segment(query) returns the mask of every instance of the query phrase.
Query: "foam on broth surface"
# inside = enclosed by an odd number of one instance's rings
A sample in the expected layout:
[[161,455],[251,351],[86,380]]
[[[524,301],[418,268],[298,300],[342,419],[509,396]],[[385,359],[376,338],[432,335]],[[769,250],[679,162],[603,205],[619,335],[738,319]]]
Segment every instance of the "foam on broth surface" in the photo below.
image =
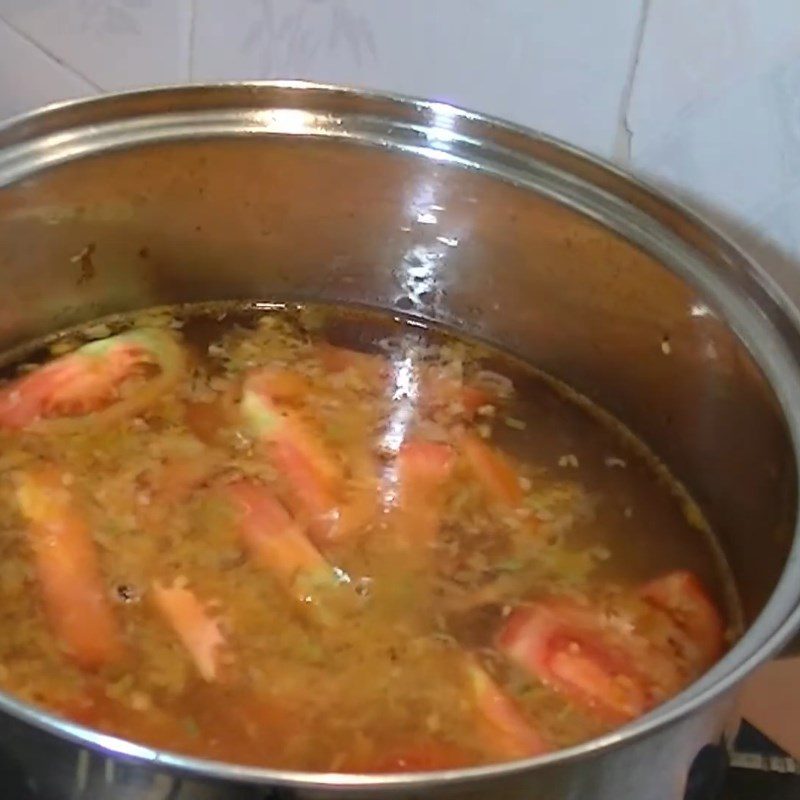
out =
[[[273,307],[209,305],[153,311],[83,326],[14,354],[0,408],[0,686],[17,696],[114,734],[171,750],[248,764],[321,771],[422,770],[511,759],[577,743],[624,722],[670,696],[708,667],[732,638],[739,618],[724,563],[697,508],[646,449],[619,425],[536,370],[498,351],[387,315],[325,306]],[[647,582],[667,574],[680,578],[654,587]],[[85,615],[86,624],[69,626],[72,612]],[[76,352],[87,340],[109,344]]]

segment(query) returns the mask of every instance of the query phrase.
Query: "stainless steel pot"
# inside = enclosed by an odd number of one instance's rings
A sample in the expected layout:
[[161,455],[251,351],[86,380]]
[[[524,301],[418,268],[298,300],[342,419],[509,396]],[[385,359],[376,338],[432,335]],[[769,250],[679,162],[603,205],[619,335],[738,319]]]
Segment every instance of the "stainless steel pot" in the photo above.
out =
[[46,798],[415,797],[675,800],[683,796],[688,773],[698,754],[719,745],[733,717],[736,686],[746,674],[785,645],[800,622],[800,551],[795,533],[797,498],[796,454],[800,415],[800,319],[791,304],[739,250],[691,213],[615,168],[551,139],[445,105],[297,83],[278,83],[161,89],[62,105],[13,121],[0,130],[0,349],[101,314],[157,304],[231,298],[315,298],[393,308],[457,326],[517,353],[572,385],[618,416],[646,440],[693,492],[717,530],[738,582],[749,627],[743,639],[712,671],[674,700],[626,728],[584,745],[526,762],[425,775],[370,777],[290,773],[206,762],[112,739],[0,695],[2,743],[22,777]]

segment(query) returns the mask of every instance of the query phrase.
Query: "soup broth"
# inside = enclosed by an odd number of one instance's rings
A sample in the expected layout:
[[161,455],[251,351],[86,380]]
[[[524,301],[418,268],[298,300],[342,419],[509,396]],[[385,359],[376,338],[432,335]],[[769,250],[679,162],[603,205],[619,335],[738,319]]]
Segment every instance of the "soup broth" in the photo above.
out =
[[631,720],[674,694],[708,668],[727,648],[738,630],[736,606],[723,560],[697,507],[654,457],[623,427],[550,378],[506,354],[403,318],[341,307],[250,305],[159,309],[72,329],[13,355],[0,395],[0,687],[16,696],[108,733],[181,753],[268,767],[341,772],[388,772],[438,769],[528,757],[581,742]]

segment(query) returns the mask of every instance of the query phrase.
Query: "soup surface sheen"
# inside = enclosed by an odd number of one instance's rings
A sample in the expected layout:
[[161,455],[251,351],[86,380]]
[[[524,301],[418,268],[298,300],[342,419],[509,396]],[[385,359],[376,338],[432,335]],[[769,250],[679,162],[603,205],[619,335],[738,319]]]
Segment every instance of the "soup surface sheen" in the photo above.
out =
[[303,770],[373,772],[428,770],[523,758],[581,742],[637,717],[684,687],[719,658],[735,633],[735,605],[726,594],[726,573],[700,514],[663,469],[625,430],[548,378],[503,354],[403,319],[323,306],[263,307],[256,305],[156,310],[68,331],[28,350],[9,370],[0,396],[0,686],[15,695],[98,729],[161,748],[233,762]]

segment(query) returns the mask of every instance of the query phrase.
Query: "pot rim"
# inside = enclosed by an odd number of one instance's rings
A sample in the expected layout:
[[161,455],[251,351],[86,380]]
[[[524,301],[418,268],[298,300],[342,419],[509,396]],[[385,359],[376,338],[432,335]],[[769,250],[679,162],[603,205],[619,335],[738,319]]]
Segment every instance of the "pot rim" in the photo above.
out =
[[[638,740],[701,709],[729,691],[760,664],[781,650],[800,627],[800,521],[795,520],[793,543],[780,578],[764,608],[735,645],[714,667],[674,698],[633,722],[585,743],[524,760],[451,770],[373,775],[310,772],[252,767],[182,755],[141,745],[71,722],[0,691],[0,710],[40,729],[116,757],[127,758],[196,775],[254,783],[348,791],[368,790],[381,787],[416,789],[426,785],[490,779],[523,773],[535,768],[578,761]],[[763,295],[757,312],[769,319],[775,341],[770,345],[781,352],[765,365],[763,353],[753,352],[754,344],[735,332],[762,369],[780,405],[796,457],[800,447],[800,312],[776,282],[718,227],[673,194],[607,160],[560,139],[519,124],[445,103],[396,93],[296,80],[271,80],[169,85],[103,94],[89,98],[57,102],[11,118],[0,125],[0,191],[7,182],[2,179],[3,154],[64,129],[47,130],[44,123],[60,113],[100,107],[114,101],[128,101],[169,94],[185,97],[210,91],[252,90],[254,103],[249,110],[281,109],[280,103],[258,103],[272,91],[279,102],[281,91],[301,95],[315,92],[327,97],[343,96],[368,103],[388,103],[392,108],[423,114],[417,123],[427,129],[431,127],[423,115],[441,113],[456,121],[478,124],[484,133],[508,134],[541,144],[611,180],[646,197],[661,210],[674,213],[700,231]],[[165,116],[170,112],[146,112],[121,119]],[[463,159],[453,159],[456,167],[475,167]],[[735,293],[735,276],[731,274],[725,283]],[[420,157],[432,157],[423,146],[415,152]],[[183,139],[179,131],[162,139]],[[491,170],[478,165],[477,170],[492,175]],[[494,179],[504,179],[496,171]],[[35,129],[41,123],[44,133]],[[732,326],[726,314],[725,325]]]

